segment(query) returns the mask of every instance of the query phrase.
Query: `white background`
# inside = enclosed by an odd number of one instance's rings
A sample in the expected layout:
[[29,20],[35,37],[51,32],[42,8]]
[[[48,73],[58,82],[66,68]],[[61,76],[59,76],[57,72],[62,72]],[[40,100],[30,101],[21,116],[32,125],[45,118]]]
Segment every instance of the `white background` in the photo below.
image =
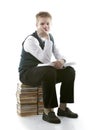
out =
[[[94,0],[37,0],[1,0],[0,3],[0,91],[1,89],[0,98],[0,119],[1,121],[0,126],[3,130],[7,129],[11,129],[18,130],[16,129],[30,130],[43,129],[66,130],[87,130],[91,129],[91,130],[95,129],[94,121],[95,113],[95,93],[94,89],[95,85],[95,59],[94,61],[95,51],[94,47],[95,41],[95,4]],[[76,120],[67,119],[67,118],[62,119],[62,124],[58,125],[49,124],[41,120],[41,116],[24,118],[20,118],[16,113],[16,96],[15,98],[17,84],[18,80],[18,68],[20,56],[21,48],[21,44],[24,39],[27,35],[32,33],[35,29],[35,14],[40,11],[47,11],[51,13],[53,18],[52,27],[51,31],[55,38],[55,41],[60,50],[62,54],[66,57],[67,61],[72,61],[76,62],[75,68],[76,70],[75,93],[75,104],[71,105],[70,107],[79,114],[79,118]]]

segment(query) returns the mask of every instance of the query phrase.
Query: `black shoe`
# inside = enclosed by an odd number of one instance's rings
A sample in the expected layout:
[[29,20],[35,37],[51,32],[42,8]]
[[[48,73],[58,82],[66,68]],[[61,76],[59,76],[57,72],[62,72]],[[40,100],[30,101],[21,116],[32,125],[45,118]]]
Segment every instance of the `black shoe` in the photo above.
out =
[[59,108],[58,109],[57,115],[60,116],[62,116],[72,118],[78,118],[78,114],[74,113],[68,108],[65,109],[65,111]]
[[43,118],[43,120],[51,123],[55,123],[56,124],[61,123],[60,119],[57,117],[53,111],[50,111],[47,116],[44,112],[43,115],[42,120]]

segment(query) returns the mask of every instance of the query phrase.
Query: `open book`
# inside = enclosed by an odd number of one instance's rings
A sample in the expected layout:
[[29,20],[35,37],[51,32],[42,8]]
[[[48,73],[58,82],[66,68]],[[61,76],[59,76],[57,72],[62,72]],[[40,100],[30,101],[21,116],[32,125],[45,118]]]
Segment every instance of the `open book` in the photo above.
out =
[[65,64],[64,62],[64,67],[71,66],[77,64],[74,62],[66,62]]
[[[66,62],[65,64],[64,62],[64,67],[71,66],[77,64],[74,62]],[[43,66],[53,66],[53,63],[49,63],[45,64],[38,64],[38,67]]]

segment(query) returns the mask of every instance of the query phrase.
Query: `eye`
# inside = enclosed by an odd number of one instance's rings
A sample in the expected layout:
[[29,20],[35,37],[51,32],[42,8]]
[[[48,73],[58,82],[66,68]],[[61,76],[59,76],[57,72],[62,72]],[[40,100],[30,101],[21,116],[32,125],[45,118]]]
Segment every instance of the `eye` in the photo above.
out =
[[46,24],[49,25],[49,23]]
[[44,25],[44,23],[41,23],[41,25]]

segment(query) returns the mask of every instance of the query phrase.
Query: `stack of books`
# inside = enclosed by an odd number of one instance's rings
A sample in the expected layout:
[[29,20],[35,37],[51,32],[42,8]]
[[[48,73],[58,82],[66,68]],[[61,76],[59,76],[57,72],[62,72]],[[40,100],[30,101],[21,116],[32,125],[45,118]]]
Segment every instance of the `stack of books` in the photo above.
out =
[[38,110],[38,115],[42,114],[43,112],[43,96],[42,87],[38,87],[38,103],[37,107],[38,105],[37,110],[38,108],[37,112]]
[[43,96],[42,87],[40,86],[34,87],[27,85],[21,84],[17,84],[17,90],[16,94],[17,102],[17,113],[22,116],[37,115],[42,114],[43,112]]

